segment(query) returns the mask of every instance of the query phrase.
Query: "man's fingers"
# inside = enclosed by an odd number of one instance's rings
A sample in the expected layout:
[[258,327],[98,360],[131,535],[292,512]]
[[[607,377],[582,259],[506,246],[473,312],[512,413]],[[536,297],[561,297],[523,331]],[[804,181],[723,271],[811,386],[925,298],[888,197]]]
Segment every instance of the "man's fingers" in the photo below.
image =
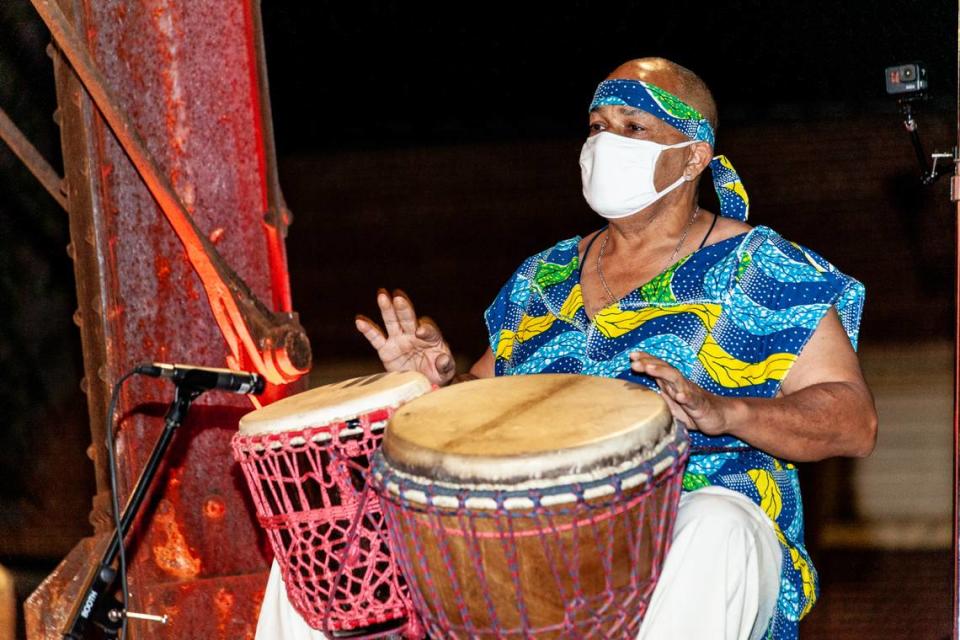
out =
[[630,355],[631,363],[631,368],[634,372],[641,373],[660,379],[668,380],[676,384],[685,380],[679,371],[667,363],[659,359],[637,352]]
[[681,406],[689,413],[695,413],[702,408],[705,398],[702,389],[693,384],[681,375],[675,376],[671,376],[663,381],[669,392],[671,399]]
[[655,375],[653,376],[664,393],[663,395],[667,396],[678,405],[683,407],[685,411],[694,411],[699,407],[700,394],[691,385],[688,381],[681,376],[677,377],[670,375]]
[[407,295],[402,290],[396,289],[393,294],[393,305],[401,330],[405,333],[414,333],[417,329],[417,318],[412,303]]
[[400,334],[402,331],[394,304],[386,290],[382,289],[378,291],[377,302],[382,315],[387,335],[392,337]]
[[654,378],[657,382],[665,396],[669,395],[671,401],[687,409],[694,410],[702,404],[703,397],[699,392],[675,367],[660,359],[641,352],[635,352],[630,355],[632,370],[638,373],[643,373]]
[[437,370],[441,375],[445,375],[453,371],[455,367],[455,361],[447,354],[440,354],[435,361],[435,366]]
[[687,412],[679,405],[667,394],[660,394],[666,403],[674,419],[679,423],[689,430],[696,430],[696,425]]
[[423,317],[419,319],[415,332],[415,336],[419,339],[431,344],[431,346],[439,344],[442,340],[442,335],[436,324],[429,317]]
[[379,351],[386,343],[386,339],[378,325],[364,315],[357,315],[355,318],[355,324],[358,330],[370,343],[373,348]]

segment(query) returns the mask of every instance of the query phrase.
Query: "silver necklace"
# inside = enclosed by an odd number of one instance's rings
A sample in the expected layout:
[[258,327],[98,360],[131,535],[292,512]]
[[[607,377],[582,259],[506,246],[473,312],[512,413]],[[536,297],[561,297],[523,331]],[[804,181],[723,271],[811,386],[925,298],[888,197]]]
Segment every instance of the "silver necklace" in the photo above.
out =
[[[612,292],[603,274],[601,264],[609,236],[609,228],[608,228],[600,247],[597,257],[596,269],[602,285],[607,295],[611,305],[619,301]],[[687,237],[690,230],[700,210],[699,204],[692,213],[681,237],[669,260],[668,265],[674,264],[676,258]]]

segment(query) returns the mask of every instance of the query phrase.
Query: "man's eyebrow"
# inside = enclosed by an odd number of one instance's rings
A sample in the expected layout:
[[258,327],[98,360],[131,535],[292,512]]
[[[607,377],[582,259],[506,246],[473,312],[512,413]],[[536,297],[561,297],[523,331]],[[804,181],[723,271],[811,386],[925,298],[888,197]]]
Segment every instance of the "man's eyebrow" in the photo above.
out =
[[641,109],[629,107],[620,107],[619,112],[620,110],[621,115],[628,116],[645,115],[649,113]]

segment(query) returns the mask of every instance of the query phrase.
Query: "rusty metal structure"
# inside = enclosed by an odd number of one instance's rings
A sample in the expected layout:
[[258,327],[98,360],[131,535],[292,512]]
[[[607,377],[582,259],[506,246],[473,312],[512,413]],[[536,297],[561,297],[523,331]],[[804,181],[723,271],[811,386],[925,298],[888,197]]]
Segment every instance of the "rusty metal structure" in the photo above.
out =
[[[292,309],[284,239],[290,219],[277,179],[258,0],[31,0],[50,32],[65,175],[61,180],[0,111],[0,134],[70,214],[70,256],[74,259],[85,376],[82,386],[87,394],[97,490],[90,518],[96,535],[81,542],[27,601],[27,638],[57,638],[83,578],[112,523],[104,428],[112,383],[141,361],[184,362],[257,371],[270,381],[266,402],[285,395],[311,367],[310,345]],[[170,624],[130,623],[131,638],[252,638],[266,571],[265,547],[228,448],[239,417],[252,407],[247,398],[212,394],[202,398],[178,435],[150,503],[128,543],[131,610],[169,616]],[[120,500],[129,493],[163,423],[159,410],[173,393],[163,382],[134,380],[124,389],[117,414]]]

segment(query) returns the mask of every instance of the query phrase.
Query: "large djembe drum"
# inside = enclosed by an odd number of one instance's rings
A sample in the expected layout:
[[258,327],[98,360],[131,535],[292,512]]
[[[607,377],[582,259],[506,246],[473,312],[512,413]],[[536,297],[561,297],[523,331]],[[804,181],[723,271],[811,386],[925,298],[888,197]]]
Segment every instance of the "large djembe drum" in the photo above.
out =
[[[370,458],[379,445],[389,419],[401,405],[433,389],[429,381],[417,372],[379,374],[321,387],[287,398],[244,416],[233,442],[234,455],[240,463],[255,504],[258,520],[270,540],[289,602],[309,626],[331,636],[361,637],[381,634],[391,630],[419,635],[407,593],[387,546],[379,500],[368,485]],[[263,607],[283,607],[287,604],[265,602]]]
[[669,544],[689,442],[658,395],[636,384],[619,380],[573,375],[536,375],[477,380],[443,389],[406,404],[395,414],[373,466],[374,482],[382,501],[394,553],[411,588],[413,600],[431,638],[635,638]]

